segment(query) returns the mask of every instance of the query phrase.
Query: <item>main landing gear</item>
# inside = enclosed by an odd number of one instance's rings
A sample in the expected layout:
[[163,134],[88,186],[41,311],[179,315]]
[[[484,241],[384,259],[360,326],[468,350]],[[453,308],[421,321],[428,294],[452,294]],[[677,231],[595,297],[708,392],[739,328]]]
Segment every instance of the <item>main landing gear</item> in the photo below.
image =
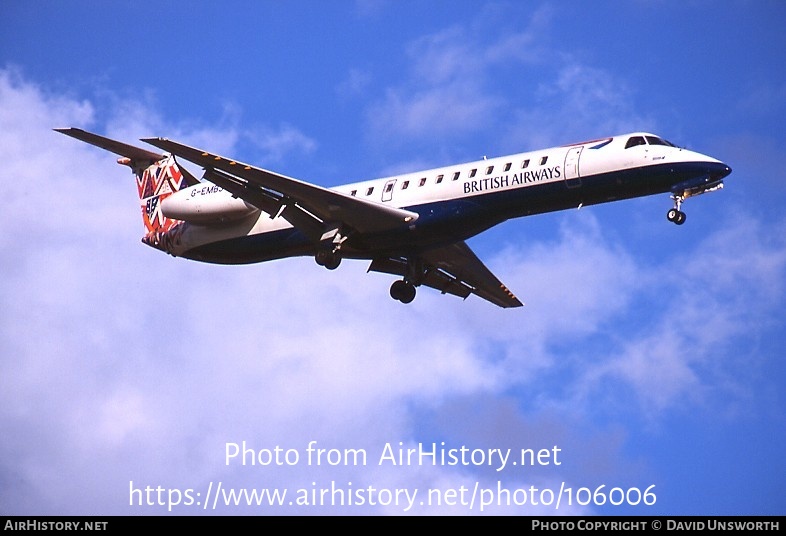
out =
[[393,283],[390,288],[390,295],[392,298],[405,304],[411,303],[414,299],[416,295],[416,287],[411,283],[403,279],[402,280],[398,280]]
[[682,202],[684,201],[685,197],[678,195],[672,195],[672,199],[674,200],[675,206],[667,212],[667,219],[672,222],[678,225],[682,225],[686,220],[686,214],[680,210]]
[[340,251],[342,244],[348,237],[343,234],[339,225],[333,225],[327,226],[321,238],[319,246],[315,255],[315,260],[318,265],[323,266],[329,270],[334,270],[340,265],[342,258]]
[[315,260],[318,265],[323,266],[329,270],[335,270],[340,264],[342,259],[340,254],[338,251],[334,251],[330,249],[320,249],[315,256]]
[[408,304],[412,302],[416,295],[416,287],[422,284],[427,274],[427,268],[419,257],[411,257],[406,260],[406,267],[403,272],[403,278],[392,283],[390,290],[390,296],[401,303]]

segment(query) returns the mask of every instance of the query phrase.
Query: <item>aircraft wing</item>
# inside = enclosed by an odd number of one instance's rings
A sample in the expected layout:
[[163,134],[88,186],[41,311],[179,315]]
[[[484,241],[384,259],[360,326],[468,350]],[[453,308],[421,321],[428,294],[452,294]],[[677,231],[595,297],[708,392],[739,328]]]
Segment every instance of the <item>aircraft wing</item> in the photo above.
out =
[[[150,138],[143,141],[203,167],[206,171],[205,178],[217,184],[244,200],[273,215],[279,214],[293,225],[312,237],[325,231],[323,224],[340,222],[363,234],[371,234],[395,229],[413,222],[419,217],[417,213],[351,196],[233,160],[163,138]],[[315,221],[314,216],[322,221]]]
[[[420,256],[425,265],[426,273],[422,283],[437,290],[464,298],[472,293],[503,308],[518,307],[523,305],[478,258],[464,241],[428,251]],[[372,260],[369,270],[405,276],[407,272],[407,263],[406,259],[386,258]]]

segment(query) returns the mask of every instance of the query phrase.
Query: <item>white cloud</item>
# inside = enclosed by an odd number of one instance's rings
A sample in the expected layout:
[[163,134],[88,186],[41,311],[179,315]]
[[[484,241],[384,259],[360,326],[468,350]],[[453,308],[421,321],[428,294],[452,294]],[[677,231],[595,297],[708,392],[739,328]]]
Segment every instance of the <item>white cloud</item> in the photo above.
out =
[[[381,97],[370,105],[367,113],[371,139],[388,145],[439,140],[441,145],[454,142],[467,134],[491,131],[498,133],[494,143],[509,151],[539,148],[604,135],[611,135],[654,127],[654,120],[636,111],[634,92],[623,78],[607,70],[578,62],[571,54],[559,51],[558,45],[541,38],[551,31],[553,10],[547,7],[530,12],[524,25],[511,24],[510,15],[498,15],[493,7],[487,7],[471,27],[453,26],[413,40],[406,49],[411,71],[385,90]],[[486,30],[490,25],[499,29],[491,34]]]
[[475,130],[487,122],[489,114],[495,106],[494,99],[480,96],[477,86],[471,82],[459,82],[449,86],[421,91],[409,94],[395,90],[389,90],[384,101],[370,110],[369,115],[371,127],[375,133],[383,138],[394,139],[400,137],[407,139],[416,139],[447,135],[453,136]]
[[313,152],[317,146],[316,142],[291,125],[284,124],[275,129],[268,128],[258,129],[247,133],[246,137],[256,146],[262,150],[260,157],[261,161],[279,163],[289,154],[301,155]]
[[[569,60],[561,63],[554,78],[547,78],[541,81],[531,104],[519,108],[514,123],[517,127],[511,130],[510,139],[518,145],[533,148],[544,147],[634,131],[645,130],[654,130],[654,120],[637,112],[633,90],[627,87],[625,80],[606,70],[576,63]],[[530,125],[538,128],[522,128],[518,125]]]
[[371,106],[368,113],[368,120],[373,137],[389,142],[402,139],[430,139],[436,136],[452,138],[481,129],[488,125],[501,101],[500,97],[488,90],[487,78],[489,66],[509,56],[505,51],[509,45],[507,37],[489,46],[467,36],[467,29],[460,27],[452,27],[415,40],[407,48],[407,55],[411,61],[411,74],[404,80],[386,90],[382,99]]
[[646,331],[626,338],[617,354],[594,367],[587,367],[581,389],[582,396],[604,389],[610,379],[628,384],[638,399],[640,413],[655,421],[667,409],[681,405],[712,404],[717,408],[729,407],[746,388],[751,369],[737,360],[740,350],[733,350],[735,341],[772,328],[771,315],[783,301],[783,286],[786,273],[786,247],[782,232],[764,233],[760,223],[742,214],[736,214],[699,245],[687,260],[681,258],[663,266],[638,268],[647,284],[655,286],[653,292],[673,296],[664,311],[656,315],[648,314],[645,321]]

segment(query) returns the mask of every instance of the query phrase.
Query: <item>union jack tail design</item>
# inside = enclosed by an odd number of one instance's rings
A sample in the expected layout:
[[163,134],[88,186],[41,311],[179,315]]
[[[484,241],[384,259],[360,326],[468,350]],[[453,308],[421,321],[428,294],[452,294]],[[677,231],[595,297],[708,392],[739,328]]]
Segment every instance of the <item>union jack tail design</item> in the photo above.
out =
[[174,156],[163,156],[155,161],[133,160],[127,157],[119,159],[118,163],[129,165],[135,174],[140,202],[142,217],[146,232],[142,242],[157,249],[174,254],[173,252],[179,244],[186,226],[185,222],[166,217],[161,209],[162,201],[179,190],[199,182],[185,169],[181,169],[175,160]]
[[163,200],[175,192],[189,185],[189,176],[188,172],[179,168],[173,156],[169,156],[148,165],[139,166],[140,162],[127,159],[120,159],[118,163],[124,163],[130,165],[134,171],[136,178],[141,207],[142,216],[147,234],[169,232],[179,221],[165,217],[160,208]]

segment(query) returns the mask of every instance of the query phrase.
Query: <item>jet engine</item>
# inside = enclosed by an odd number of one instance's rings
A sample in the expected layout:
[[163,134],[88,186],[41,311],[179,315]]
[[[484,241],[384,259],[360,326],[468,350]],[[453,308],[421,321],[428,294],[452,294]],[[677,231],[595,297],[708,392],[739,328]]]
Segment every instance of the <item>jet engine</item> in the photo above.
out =
[[197,224],[217,223],[234,221],[258,212],[258,208],[233,195],[215,184],[201,183],[194,186],[178,191],[162,200],[161,205],[161,210],[164,216]]

